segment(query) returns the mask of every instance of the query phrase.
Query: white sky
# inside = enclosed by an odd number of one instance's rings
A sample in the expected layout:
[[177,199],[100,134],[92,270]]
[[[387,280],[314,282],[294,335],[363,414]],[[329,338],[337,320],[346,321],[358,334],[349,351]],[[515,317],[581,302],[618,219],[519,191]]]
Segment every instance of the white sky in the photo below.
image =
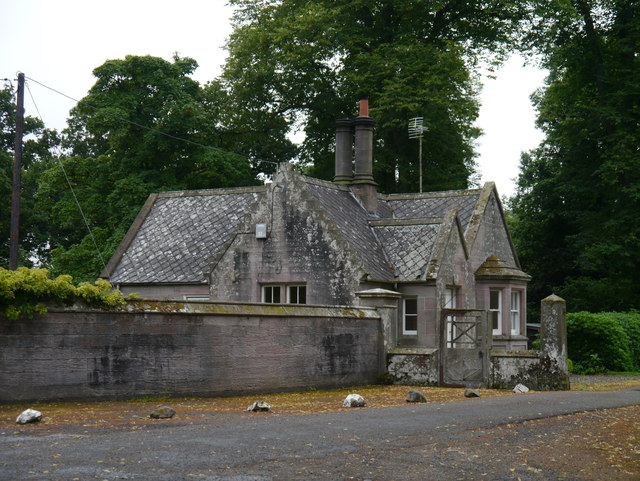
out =
[[[170,60],[174,52],[196,59],[200,66],[194,76],[201,84],[218,76],[226,54],[222,47],[231,30],[229,23],[231,8],[226,5],[226,0],[183,0],[179,2],[163,0],[112,0],[105,2],[90,0],[0,0],[0,78],[15,79],[18,71],[75,99],[82,99],[93,84],[92,70],[109,59],[123,58],[127,55],[154,55]],[[535,147],[543,137],[534,127],[535,116],[528,97],[542,83],[544,74],[534,68],[522,68],[522,59],[516,58],[509,61],[497,74],[496,81],[486,78],[478,124],[486,133],[478,140],[479,165],[483,181],[494,180],[501,195],[511,195],[514,189],[513,182],[518,172],[520,152]],[[67,115],[75,102],[27,80],[29,88],[25,94],[25,110],[28,115],[38,116],[29,89],[47,127],[61,129],[65,127]]]

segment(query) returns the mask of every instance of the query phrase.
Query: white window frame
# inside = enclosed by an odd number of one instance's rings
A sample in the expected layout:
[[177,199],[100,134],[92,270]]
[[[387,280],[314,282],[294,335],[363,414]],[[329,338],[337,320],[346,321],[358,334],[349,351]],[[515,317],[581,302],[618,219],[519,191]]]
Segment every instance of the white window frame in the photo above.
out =
[[522,295],[522,291],[518,290],[512,290],[510,298],[510,324],[511,334],[516,335],[521,335],[521,317]]
[[457,300],[458,288],[454,286],[446,287],[445,291],[444,308],[457,308]]
[[[261,298],[263,303],[282,304],[282,284],[265,284],[261,286]],[[277,287],[279,293],[278,296],[278,301],[273,300],[274,296],[274,292]],[[268,289],[271,289],[271,300],[267,300],[268,297],[267,292]]]
[[[418,303],[416,297],[412,297],[408,298],[403,298],[403,312],[402,331],[404,335],[417,335],[418,333],[417,329],[418,325]],[[415,302],[415,313],[408,314],[407,309],[407,301],[411,301]],[[407,322],[409,319],[414,320],[416,328],[415,330],[407,329]]]
[[[307,304],[308,299],[307,292],[307,285],[304,283],[268,283],[260,285],[261,298],[261,302],[273,304],[300,304],[302,305]],[[304,288],[305,292],[304,291],[305,302],[303,303],[299,302],[299,295],[298,298],[298,302],[291,302],[291,288],[298,288],[296,289]],[[273,301],[273,292],[275,289],[279,289],[279,301]],[[272,301],[268,301],[268,297],[267,290],[272,289],[271,297]]]
[[[444,304],[443,308],[447,309],[450,308],[457,308],[457,287],[447,287],[445,290]],[[454,337],[454,332],[452,329],[453,325],[450,321],[452,316],[447,316],[446,323],[447,321],[447,345],[449,346],[452,341]]]
[[[492,335],[502,335],[502,289],[490,289],[489,292],[489,310],[488,308],[492,329]],[[491,308],[491,294],[495,292],[498,294],[498,308]],[[493,328],[493,323],[494,313],[497,313],[497,328]]]
[[[286,284],[287,303],[292,304],[307,304],[306,297],[307,299],[306,290],[306,284]],[[292,302],[292,289],[297,290],[297,302]],[[300,288],[304,289],[304,302],[300,302]]]

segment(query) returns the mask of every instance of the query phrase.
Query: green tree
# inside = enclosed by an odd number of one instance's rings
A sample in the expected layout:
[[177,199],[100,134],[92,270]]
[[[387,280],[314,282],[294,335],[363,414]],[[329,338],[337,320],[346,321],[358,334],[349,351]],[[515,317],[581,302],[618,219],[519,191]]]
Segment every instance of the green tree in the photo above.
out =
[[297,155],[313,175],[325,178],[333,177],[333,124],[337,118],[354,117],[357,100],[363,95],[370,97],[372,117],[377,121],[375,177],[383,192],[418,191],[418,144],[408,139],[407,122],[411,117],[424,116],[428,130],[424,143],[424,176],[426,189],[445,189],[466,187],[475,165],[473,143],[480,133],[473,125],[478,113],[478,78],[471,73],[480,58],[493,52],[495,61],[503,53],[524,12],[519,1],[407,0],[319,0],[314,2],[291,0],[231,0],[236,9],[233,33],[228,44],[229,56],[222,76],[234,107],[234,125],[246,125],[251,132],[247,142],[254,165],[260,165],[259,146],[277,144],[286,155],[286,136],[290,131],[303,130],[305,136]]
[[517,192],[512,204],[515,219],[514,235],[524,266],[535,278],[531,299],[534,303],[553,290],[567,299],[572,310],[624,310],[640,306],[640,224],[636,221],[640,208],[640,153],[637,148],[640,137],[640,90],[638,80],[640,70],[640,3],[614,0],[575,1],[532,2],[535,14],[524,38],[526,46],[540,54],[549,73],[546,87],[535,96],[538,112],[538,125],[546,134],[543,145],[523,157]]
[[[51,165],[53,158],[51,148],[59,144],[58,134],[54,130],[45,129],[41,121],[31,116],[25,115],[23,132],[25,137],[23,145],[21,191],[21,204],[19,241],[20,249],[19,264],[30,266],[34,258],[46,259],[47,255],[46,231],[48,226],[46,215],[34,206],[34,195],[37,188],[37,179],[41,171]],[[5,84],[0,91],[0,266],[8,267],[12,189],[15,135],[16,105],[15,92],[10,84]]]
[[[246,158],[226,151],[226,136],[222,116],[225,94],[215,82],[203,87],[189,77],[198,65],[194,60],[175,56],[172,62],[149,56],[128,56],[124,59],[110,60],[94,70],[96,83],[72,111],[63,141],[70,155],[62,160],[64,172],[56,165],[42,173],[36,198],[39,207],[56,219],[50,230],[49,243],[52,250],[52,269],[57,274],[71,274],[76,281],[91,281],[96,278],[124,235],[149,194],[158,191],[252,185],[258,183]],[[76,204],[76,197],[84,212],[84,219]],[[91,227],[92,235],[87,232],[85,221]],[[69,190],[68,181],[75,191]]]

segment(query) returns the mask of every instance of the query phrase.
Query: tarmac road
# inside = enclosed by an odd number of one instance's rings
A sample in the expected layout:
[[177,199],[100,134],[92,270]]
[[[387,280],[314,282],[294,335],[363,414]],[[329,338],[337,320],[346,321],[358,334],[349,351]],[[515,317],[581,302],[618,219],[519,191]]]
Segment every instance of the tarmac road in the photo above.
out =
[[[90,431],[39,433],[38,429],[0,432],[0,480],[139,480],[162,481],[195,480],[226,481],[317,480],[432,480],[484,479],[499,480],[584,479],[553,471],[553,467],[544,470],[513,468],[512,460],[518,458],[513,446],[526,446],[537,433],[536,423],[520,424],[525,421],[545,419],[579,412],[640,405],[640,390],[593,392],[556,392],[492,398],[442,404],[415,404],[398,407],[369,409],[363,408],[313,415],[279,415],[259,413],[233,415],[212,413],[197,424],[181,422],[179,416],[137,429],[95,429]],[[489,445],[497,431],[510,436],[509,443],[492,445],[487,456],[465,455],[463,446]],[[561,432],[564,428],[561,422],[544,428]]]

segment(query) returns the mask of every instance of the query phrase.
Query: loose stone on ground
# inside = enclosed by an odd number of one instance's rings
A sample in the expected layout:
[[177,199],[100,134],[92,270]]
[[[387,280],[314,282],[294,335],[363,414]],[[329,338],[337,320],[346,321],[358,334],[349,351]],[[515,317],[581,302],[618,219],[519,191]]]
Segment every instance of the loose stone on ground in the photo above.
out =
[[269,412],[271,409],[271,405],[263,401],[256,401],[245,410],[248,412]]
[[176,411],[170,407],[166,406],[161,406],[163,407],[156,408],[150,415],[151,418],[156,419],[168,419],[173,417],[176,413]]
[[526,393],[530,391],[530,389],[526,386],[522,384],[517,384],[513,389],[512,391],[515,393]]
[[17,417],[16,422],[18,424],[23,424],[36,423],[40,421],[42,417],[42,413],[36,410],[28,409],[24,411]]
[[407,395],[406,402],[413,403],[425,403],[428,401],[427,400],[423,393],[419,391],[415,390],[410,390]]
[[349,394],[345,399],[343,402],[343,407],[364,407],[365,405],[365,401],[363,397],[361,395],[357,394]]
[[481,396],[481,394],[476,390],[471,388],[467,388],[464,392],[464,396],[468,398],[482,397]]

